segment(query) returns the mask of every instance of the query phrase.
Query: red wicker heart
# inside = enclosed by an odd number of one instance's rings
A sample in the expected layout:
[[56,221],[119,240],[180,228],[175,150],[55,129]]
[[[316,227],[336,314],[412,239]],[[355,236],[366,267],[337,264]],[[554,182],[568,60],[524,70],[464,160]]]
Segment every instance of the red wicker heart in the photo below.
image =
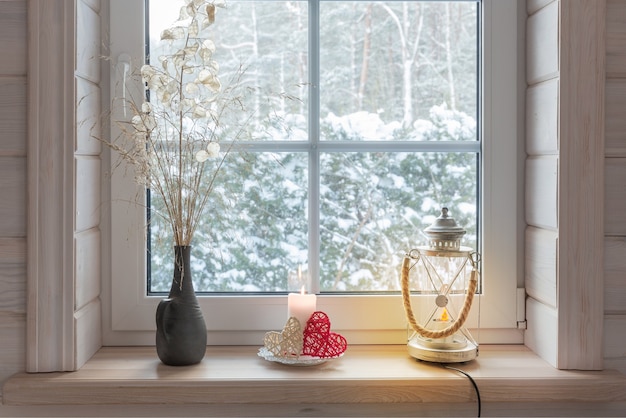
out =
[[311,316],[307,322],[304,332],[303,350],[303,354],[323,358],[329,358],[336,357],[344,353],[347,348],[347,340],[341,335],[330,331],[331,327],[330,319],[324,312],[316,311]]

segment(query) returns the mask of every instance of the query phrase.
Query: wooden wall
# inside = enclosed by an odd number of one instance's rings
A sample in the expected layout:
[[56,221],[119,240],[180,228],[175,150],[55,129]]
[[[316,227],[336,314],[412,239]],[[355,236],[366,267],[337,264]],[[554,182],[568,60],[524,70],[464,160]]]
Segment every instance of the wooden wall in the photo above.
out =
[[[34,292],[27,284],[32,266],[37,266],[39,257],[26,257],[34,247],[48,255],[60,251],[67,253],[69,269],[61,270],[60,281],[53,278],[54,272],[44,270],[41,275],[42,282],[77,282],[71,288],[69,312],[73,316],[74,328],[70,336],[70,347],[55,351],[59,358],[70,358],[68,369],[79,367],[100,347],[100,231],[100,144],[92,138],[98,134],[101,111],[100,94],[100,29],[99,0],[78,0],[67,9],[68,26],[58,21],[71,41],[68,46],[73,53],[68,60],[69,65],[52,68],[41,65],[41,71],[55,73],[59,69],[69,76],[65,81],[57,80],[58,101],[35,103],[36,88],[29,88],[27,74],[35,56],[29,57],[33,50],[30,45],[42,44],[44,62],[52,54],[60,54],[59,50],[45,51],[44,47],[58,28],[42,27],[39,38],[27,31],[32,10],[47,11],[63,16],[62,10],[68,3],[37,2],[31,3],[26,0],[0,0],[0,137],[0,261],[0,386],[10,375],[28,368],[28,328],[34,329],[38,340],[42,334],[54,335],[60,333],[59,327],[27,327],[28,301]],[[47,247],[31,240],[27,243],[27,230],[32,231],[33,214],[41,214],[42,224],[55,224],[54,228],[63,228],[67,216],[72,226],[69,236],[71,252]],[[58,107],[60,101],[72,110],[65,113],[62,107],[55,110],[62,118],[51,125],[27,127],[29,123],[42,120],[33,115],[33,110]],[[43,186],[40,192],[32,189],[50,183],[51,172],[58,178],[71,181],[70,194],[58,193],[57,197]],[[68,202],[51,207],[41,202],[26,204],[36,193],[45,194],[55,200]],[[38,132],[43,132],[37,151],[27,159],[27,154],[33,150],[31,138],[37,138]],[[65,300],[43,291],[38,297],[51,299],[53,306]],[[36,97],[54,99],[55,87]],[[39,165],[38,176],[28,176],[27,172],[35,164]],[[55,349],[40,341],[41,349],[54,353]],[[73,161],[68,171],[61,161]],[[75,32],[66,30],[74,26],[74,18],[78,22]],[[54,158],[66,154],[64,160]]]
[[[604,6],[602,29],[606,29],[601,45],[589,49],[602,51],[601,58],[588,51],[587,59],[605,60],[603,74],[594,76],[603,84],[584,95],[571,96],[565,93],[571,86],[564,85],[562,65],[567,65],[567,58],[573,55],[567,34],[557,32],[566,30],[569,17],[563,7],[572,5],[570,1],[528,0],[527,89],[526,176],[526,288],[529,296],[527,309],[529,328],[526,333],[526,343],[552,363],[558,365],[559,329],[564,320],[563,303],[583,305],[577,300],[559,299],[560,287],[570,279],[563,271],[567,263],[575,268],[589,255],[580,250],[577,257],[561,250],[570,241],[560,233],[562,226],[573,227],[559,210],[573,193],[573,183],[568,181],[574,170],[590,177],[589,166],[582,162],[576,166],[563,169],[564,159],[563,150],[572,146],[572,130],[575,125],[570,110],[582,102],[598,100],[597,93],[604,87],[604,98],[597,106],[598,114],[590,116],[586,123],[602,116],[603,126],[595,128],[582,124],[583,130],[601,132],[604,128],[604,142],[600,134],[581,155],[591,160],[600,156],[602,182],[593,193],[579,193],[578,206],[584,206],[597,201],[594,215],[579,223],[579,228],[592,228],[604,232],[597,246],[603,250],[595,253],[601,263],[601,274],[589,274],[583,278],[587,283],[590,300],[601,307],[603,333],[595,339],[602,341],[604,367],[626,371],[626,2],[619,0],[597,0],[585,2],[588,14],[582,24],[592,21],[590,14]],[[579,24],[577,33],[587,33],[588,27],[581,31]],[[594,294],[595,289],[602,289],[602,295]],[[583,87],[577,86],[575,90],[584,91]],[[586,71],[577,66],[574,71]]]
[[[528,86],[526,96],[526,124],[525,211],[527,227],[525,235],[525,285],[527,293],[527,320],[528,328],[525,334],[525,343],[553,365],[557,364],[558,332],[557,280],[558,230],[559,99],[559,1],[535,1],[529,0],[527,4],[528,9],[526,49],[526,78]],[[542,327],[536,326],[541,321]]]
[[26,204],[27,82],[27,0],[2,0],[0,4],[0,194],[0,276],[0,384],[13,373],[25,370],[26,301]]
[[96,139],[103,137],[100,122],[102,116],[101,95],[101,33],[100,0],[76,0],[76,35],[75,88],[76,118],[74,160],[75,164],[75,211],[76,215],[74,225],[74,272],[75,278],[74,301],[75,358],[73,369],[79,368],[101,347],[101,302],[100,298],[101,282],[101,233],[100,229],[101,185],[101,143]]
[[604,307],[605,317],[604,354],[606,367],[617,368],[626,373],[626,3],[622,0],[607,0],[606,78],[605,161],[606,194],[605,207],[605,300]]

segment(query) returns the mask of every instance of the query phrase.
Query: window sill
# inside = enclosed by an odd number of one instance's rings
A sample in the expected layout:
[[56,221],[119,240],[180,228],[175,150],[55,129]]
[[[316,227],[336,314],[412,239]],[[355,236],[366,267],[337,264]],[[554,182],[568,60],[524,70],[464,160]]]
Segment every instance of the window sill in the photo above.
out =
[[[438,365],[415,361],[407,354],[405,346],[351,346],[342,358],[313,367],[291,367],[265,361],[257,356],[257,347],[209,347],[205,359],[198,365],[178,368],[165,366],[158,361],[153,347],[104,347],[79,371],[67,373],[19,374],[10,378],[3,387],[3,402],[5,406],[89,406],[93,405],[162,406],[168,415],[182,411],[171,407],[205,406],[201,409],[204,414],[229,415],[283,415],[393,415],[431,413],[436,409],[454,413],[476,413],[476,392],[466,377],[456,371],[445,369]],[[479,358],[474,361],[454,366],[467,372],[474,378],[479,389],[484,412],[490,405],[501,405],[503,411],[512,411],[502,406],[533,403],[533,411],[538,404],[582,405],[586,402],[595,406],[626,402],[626,376],[616,371],[557,371],[523,346],[482,345]]]

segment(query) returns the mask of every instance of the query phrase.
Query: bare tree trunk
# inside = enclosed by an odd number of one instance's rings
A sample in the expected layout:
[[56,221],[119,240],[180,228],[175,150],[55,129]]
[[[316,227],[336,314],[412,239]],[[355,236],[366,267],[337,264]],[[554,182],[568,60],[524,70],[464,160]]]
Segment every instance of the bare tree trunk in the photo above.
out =
[[372,16],[372,5],[370,2],[366,9],[364,20],[363,54],[357,99],[358,109],[362,109],[364,96],[368,78],[369,60],[371,48]]
[[[257,22],[256,7],[253,1],[250,5],[250,7],[252,26],[251,30],[253,39],[252,40],[253,56],[256,60],[259,58],[258,39],[258,27]],[[260,117],[260,98],[258,94],[254,94],[254,114],[257,119],[257,126],[259,122],[258,118]],[[254,81],[254,86],[259,86],[258,72],[254,70],[253,74]]]
[[[403,119],[402,123],[404,127],[408,127],[412,124],[414,117],[413,100],[413,71],[417,57],[421,34],[423,26],[423,16],[421,4],[416,5],[418,11],[415,16],[411,16],[408,3],[403,3],[402,14],[402,21],[398,16],[388,5],[380,4],[383,8],[390,16],[395,23],[398,30],[400,40],[402,61],[403,99]],[[414,36],[412,40],[408,39],[411,34],[411,23],[417,19],[417,28]]]
[[450,101],[449,105],[452,110],[456,110],[456,98],[455,81],[453,69],[453,54],[451,48],[451,15],[450,4],[446,2],[445,9],[445,22],[444,26],[445,28],[445,46],[447,70],[447,74],[449,90],[450,99],[448,100]]

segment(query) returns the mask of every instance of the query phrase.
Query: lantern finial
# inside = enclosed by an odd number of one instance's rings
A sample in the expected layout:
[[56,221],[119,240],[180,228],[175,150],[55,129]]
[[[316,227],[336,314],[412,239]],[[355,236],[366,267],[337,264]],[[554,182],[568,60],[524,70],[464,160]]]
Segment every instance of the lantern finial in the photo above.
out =
[[429,246],[438,250],[459,250],[461,238],[465,235],[466,231],[465,229],[457,225],[456,221],[451,217],[449,215],[449,210],[446,206],[441,209],[441,215],[435,220],[431,226],[427,227],[424,231],[429,240]]

